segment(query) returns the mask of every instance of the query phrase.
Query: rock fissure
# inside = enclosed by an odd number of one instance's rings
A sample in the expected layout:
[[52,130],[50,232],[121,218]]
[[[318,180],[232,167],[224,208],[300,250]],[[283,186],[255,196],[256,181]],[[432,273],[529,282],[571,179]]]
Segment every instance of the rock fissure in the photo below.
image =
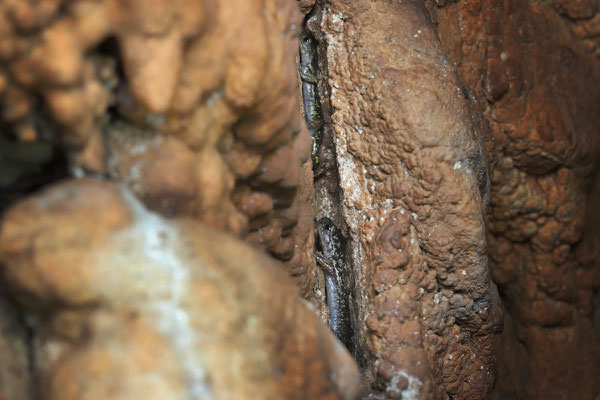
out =
[[303,101],[303,111],[306,123],[312,138],[312,151],[313,181],[315,193],[315,210],[314,214],[315,232],[315,255],[323,276],[326,301],[328,307],[326,319],[331,328],[350,351],[354,354],[355,317],[352,312],[352,287],[354,280],[346,245],[345,226],[342,218],[341,199],[337,161],[335,157],[335,147],[329,115],[332,106],[323,100],[328,99],[327,72],[327,63],[323,62],[324,46],[322,42],[323,36],[319,28],[322,4],[318,2],[304,19],[300,41],[299,73],[301,81]]

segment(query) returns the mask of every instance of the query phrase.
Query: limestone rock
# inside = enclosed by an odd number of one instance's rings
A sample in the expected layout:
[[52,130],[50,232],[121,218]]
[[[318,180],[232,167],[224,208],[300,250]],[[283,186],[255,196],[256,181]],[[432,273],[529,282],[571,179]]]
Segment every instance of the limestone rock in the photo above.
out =
[[595,399],[600,391],[600,344],[598,333],[600,314],[596,310],[599,299],[600,267],[597,256],[600,239],[598,204],[600,143],[598,132],[600,121],[600,62],[598,58],[600,11],[595,1],[566,0],[541,3],[533,1],[449,2],[443,7],[431,3],[432,16],[438,25],[442,42],[472,98],[488,121],[495,139],[497,164],[493,174],[488,238],[491,270],[511,318],[499,343],[499,369],[498,392],[504,398],[553,399]]
[[[0,257],[7,283],[16,299],[29,310],[34,326],[36,359],[43,392],[50,399],[89,399],[103,397],[163,399],[168,398],[213,399],[355,399],[358,393],[358,370],[352,358],[302,299],[285,273],[270,258],[225,234],[214,231],[191,220],[168,221],[146,209],[129,191],[113,183],[84,179],[69,181],[53,186],[23,201],[7,211],[0,231]],[[45,318],[35,318],[42,309],[47,313]]]
[[[224,230],[267,249],[290,272],[306,268],[306,273],[294,275],[305,297],[317,304],[323,301],[312,290],[316,270],[311,251],[303,245],[312,240],[312,199],[299,200],[296,193],[312,188],[306,174],[310,138],[300,116],[296,60],[302,15],[295,0],[248,1],[136,0],[51,0],[41,5],[32,0],[6,1],[0,4],[0,102],[4,136],[14,136],[23,141],[57,144],[74,176],[106,176],[127,184],[146,206],[164,216],[190,216],[214,228]],[[254,196],[268,196],[276,208],[260,216],[248,215],[239,201],[248,191]]]
[[323,109],[332,121],[324,136],[331,135],[331,145],[322,147],[320,157],[324,164],[335,163],[339,172],[340,200],[328,195],[331,185],[324,184],[319,192],[325,199],[318,208],[334,210],[341,203],[339,219],[348,229],[349,254],[356,283],[354,291],[355,335],[358,357],[366,362],[365,375],[374,397],[428,399],[457,398],[486,399],[492,396],[495,379],[494,335],[502,330],[502,317],[499,296],[488,271],[485,236],[485,212],[489,194],[488,162],[484,149],[486,133],[475,119],[450,63],[445,57],[434,27],[428,18],[427,11],[419,1],[383,2],[332,0],[308,24],[320,36],[319,64],[328,78],[320,93],[331,104]]

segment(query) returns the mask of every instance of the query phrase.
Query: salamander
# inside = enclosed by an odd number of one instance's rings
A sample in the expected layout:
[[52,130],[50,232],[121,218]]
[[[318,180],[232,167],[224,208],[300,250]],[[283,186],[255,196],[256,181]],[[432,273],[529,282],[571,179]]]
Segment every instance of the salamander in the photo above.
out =
[[330,327],[341,342],[345,344],[347,348],[351,350],[352,339],[350,323],[349,295],[348,280],[345,274],[349,274],[346,266],[345,241],[340,229],[327,217],[322,217],[317,223],[318,242],[319,242],[322,252],[315,250],[315,259],[323,271],[325,276],[326,301],[330,314]]
[[319,162],[318,152],[322,134],[323,122],[320,103],[317,92],[317,83],[316,42],[306,30],[303,30],[300,35],[300,54],[299,73],[302,83],[302,92],[305,121],[312,139],[312,145],[311,154],[315,167]]

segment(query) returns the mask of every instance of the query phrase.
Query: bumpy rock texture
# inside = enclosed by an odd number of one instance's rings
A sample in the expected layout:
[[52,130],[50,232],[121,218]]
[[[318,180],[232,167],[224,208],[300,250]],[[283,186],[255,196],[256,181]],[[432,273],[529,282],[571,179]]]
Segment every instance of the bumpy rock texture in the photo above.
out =
[[488,273],[484,217],[489,188],[488,167],[482,139],[486,137],[485,126],[474,118],[452,67],[445,57],[423,4],[418,1],[384,2],[336,0],[327,2],[308,24],[320,41],[320,63],[329,78],[321,96],[331,105],[325,108],[330,119],[335,153],[321,148],[324,164],[333,156],[338,165],[343,219],[347,225],[352,266],[357,282],[354,293],[356,353],[365,368],[367,389],[376,398],[436,399],[441,398],[487,398],[491,396],[495,375],[493,335],[503,329],[499,297]]
[[600,4],[595,1],[511,1],[484,1],[430,2],[430,8],[437,22],[442,42],[476,105],[488,119],[494,137],[497,162],[493,177],[489,231],[488,236],[491,270],[504,301],[507,321],[498,349],[499,368],[498,389],[503,399],[596,399],[600,391],[600,311],[600,265],[598,259],[600,237],[598,208],[600,139],[598,132],[600,125]]
[[[226,230],[263,248],[278,259],[295,278],[304,296],[311,296],[315,278],[312,257],[312,202],[298,192],[298,187],[311,188],[307,159],[310,140],[300,115],[295,58],[302,14],[294,0],[270,0],[266,1],[120,0],[37,1],[7,0],[0,3],[0,104],[5,135],[27,143],[52,142],[67,150],[70,168],[76,175],[99,174],[126,183],[147,207],[166,216],[189,215],[215,228]],[[49,160],[27,158],[34,170]]]
[[[357,369],[350,357],[298,296],[309,300],[327,321],[322,275],[313,262],[313,216],[330,216],[343,232],[349,248],[353,350],[363,372],[362,389],[364,398],[418,399],[594,399],[600,394],[600,267],[597,254],[600,247],[600,156],[600,4],[594,0],[296,0],[1,0],[0,5],[0,343],[0,399],[193,398],[349,399],[358,396]],[[307,14],[307,28],[318,42],[318,91],[326,119],[315,176],[309,160],[310,137],[302,119],[297,69],[298,35]],[[69,180],[24,199],[37,188],[70,176],[96,178]],[[225,231],[269,253],[275,261],[218,231]]]
[[[8,210],[0,230],[0,259],[4,266],[5,280],[15,299],[25,307],[34,326],[35,375],[40,377],[39,387],[44,399],[95,399],[99,398],[148,399],[353,399],[358,391],[358,370],[351,357],[299,296],[290,279],[269,257],[226,235],[202,226],[191,220],[168,221],[144,208],[129,191],[115,184],[83,179],[65,182],[49,188]],[[83,220],[96,229],[80,230]],[[23,367],[15,357],[15,371]],[[0,370],[3,380],[12,379]],[[24,398],[8,394],[7,399]]]
[[[235,235],[273,255],[294,280],[302,295],[321,309],[323,304],[322,277],[315,273],[312,226],[313,202],[309,153],[310,139],[300,114],[296,61],[298,34],[303,14],[294,0],[239,1],[193,0],[50,0],[0,0],[0,210],[43,185],[72,175],[109,179],[124,184],[149,209],[166,217],[185,217]],[[99,241],[119,226],[66,226],[48,241],[47,268],[65,273],[43,276],[45,271],[18,268],[7,281],[8,290],[27,308],[47,307],[36,296],[63,304],[77,304],[77,312],[65,311],[55,322],[73,331],[58,333],[76,342],[90,330],[96,332],[94,338],[106,338],[106,343],[87,340],[89,348],[77,352],[99,352],[107,345],[113,349],[135,347],[126,334],[128,323],[141,336],[153,319],[102,312],[95,314],[97,288],[71,268],[77,268],[67,250],[93,227]],[[38,345],[29,361],[41,369],[54,397],[60,395],[59,388],[72,371],[86,370],[83,365],[94,365],[95,356],[77,356],[78,361],[65,369],[51,362],[62,347]],[[144,387],[144,374],[135,382],[136,366],[105,360],[102,368],[114,365],[133,380],[123,390],[123,397]],[[108,382],[91,379],[89,389],[71,386],[70,395],[100,397]],[[280,380],[279,389],[295,391],[307,376],[297,370],[295,383]],[[165,375],[182,378],[172,357],[165,355]],[[117,224],[127,219],[110,208],[96,211]],[[297,351],[311,357],[328,339],[323,339]],[[160,366],[160,358],[150,355],[143,370],[145,374]],[[43,322],[32,327],[37,338],[42,337],[48,325]],[[146,390],[161,398],[164,388],[149,385]],[[331,397],[325,386],[321,395],[297,390],[309,397]],[[48,221],[59,226],[65,221],[47,214]],[[297,355],[280,347],[281,356],[287,353],[292,364]],[[54,255],[55,246],[65,246],[66,255]],[[147,340],[159,347],[162,339],[157,336]],[[15,383],[15,398],[24,399]],[[135,285],[136,276],[129,276],[127,284]],[[38,359],[38,353],[47,351],[47,359]],[[0,341],[13,339],[3,331]],[[294,333],[280,332],[273,337],[290,336]],[[296,396],[295,392],[279,394],[283,397]],[[14,354],[16,366],[23,354]],[[59,242],[65,234],[69,243]],[[24,332],[17,340],[26,341]]]

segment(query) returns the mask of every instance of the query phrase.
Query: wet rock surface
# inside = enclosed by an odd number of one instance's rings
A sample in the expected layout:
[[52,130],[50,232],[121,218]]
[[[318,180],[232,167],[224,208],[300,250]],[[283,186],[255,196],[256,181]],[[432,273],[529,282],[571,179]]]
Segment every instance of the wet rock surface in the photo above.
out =
[[[51,398],[203,398],[542,399],[596,399],[600,361],[598,295],[600,280],[597,252],[599,237],[598,129],[600,125],[598,59],[599,6],[593,1],[506,1],[186,0],[5,0],[0,2],[0,367],[0,399]],[[327,309],[326,269],[317,269],[312,251],[325,249],[313,226],[322,216],[332,219],[344,249],[339,292],[348,297],[349,319]],[[302,114],[308,103],[300,97],[307,79],[298,70],[298,38],[302,29],[313,39],[317,79],[310,78],[323,115],[308,123],[311,132],[322,125],[316,154],[311,155],[311,138]],[[331,319],[350,320],[344,340],[361,367],[361,395],[355,363],[325,325]]]
[[[158,399],[175,398],[205,399],[250,398],[264,399],[297,398],[353,399],[358,391],[358,371],[352,358],[299,296],[291,281],[276,263],[265,255],[228,236],[188,220],[169,221],[147,210],[128,190],[111,183],[83,179],[70,181],[48,188],[7,211],[0,232],[0,259],[4,266],[5,280],[13,295],[26,310],[35,332],[36,373],[44,398],[83,399],[105,397]],[[82,221],[96,227],[85,231],[80,230]]]
[[424,7],[418,1],[388,2],[360,2],[330,1],[317,18],[323,36],[320,62],[327,72],[328,84],[324,91],[330,106],[329,114],[341,190],[342,218],[347,226],[352,267],[357,282],[354,293],[357,355],[365,370],[368,389],[374,398],[489,398],[493,389],[495,373],[493,335],[502,329],[500,301],[487,269],[484,216],[489,187],[487,160],[482,148],[485,134],[472,117],[454,70],[444,55]]
[[458,1],[430,4],[449,58],[456,64],[461,80],[489,122],[494,137],[497,163],[492,180],[490,219],[488,237],[491,271],[500,291],[509,318],[498,348],[499,370],[498,389],[502,398],[545,399],[595,399],[600,391],[600,343],[598,339],[599,315],[596,311],[599,299],[600,271],[597,254],[599,241],[598,218],[598,175],[600,108],[598,41],[600,11],[595,1],[505,2]]

